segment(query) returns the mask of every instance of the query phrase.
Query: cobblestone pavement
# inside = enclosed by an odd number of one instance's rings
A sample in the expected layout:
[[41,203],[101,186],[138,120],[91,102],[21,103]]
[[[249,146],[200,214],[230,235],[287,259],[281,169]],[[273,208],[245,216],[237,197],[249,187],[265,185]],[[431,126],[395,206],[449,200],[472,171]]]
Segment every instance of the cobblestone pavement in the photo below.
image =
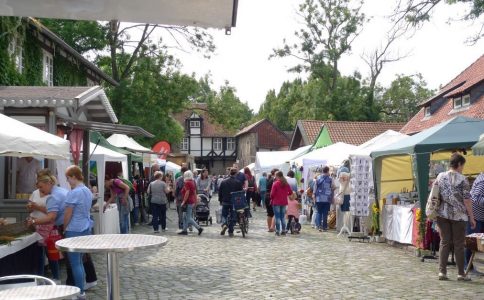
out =
[[[252,219],[248,237],[244,239],[237,232],[234,238],[220,235],[220,225],[215,224],[215,214],[212,213],[214,224],[205,228],[201,237],[194,232],[188,236],[177,236],[174,223],[176,219],[175,210],[170,210],[168,216],[170,220],[167,231],[163,234],[170,240],[165,248],[140,251],[123,255],[120,260],[121,291],[122,299],[340,299],[484,299],[484,279],[478,276],[471,282],[456,282],[456,267],[449,267],[450,282],[437,281],[437,262],[431,260],[423,263],[409,252],[383,244],[352,242],[337,237],[335,232],[320,233],[305,224],[300,235],[279,237],[267,232],[264,226],[265,214],[260,208]],[[99,284],[87,292],[88,299],[105,299],[105,284],[106,260],[105,255],[94,255],[99,280]],[[133,233],[153,234],[152,228],[147,226],[136,226]],[[217,204],[212,204],[213,213]]]

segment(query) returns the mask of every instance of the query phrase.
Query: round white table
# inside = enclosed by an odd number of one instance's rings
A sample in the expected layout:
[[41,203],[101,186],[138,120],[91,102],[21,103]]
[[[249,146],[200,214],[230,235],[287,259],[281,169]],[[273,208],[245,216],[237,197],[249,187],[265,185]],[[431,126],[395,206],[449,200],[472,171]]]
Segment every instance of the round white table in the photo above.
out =
[[103,234],[99,235],[92,235],[77,237],[63,239],[56,242],[56,246],[59,250],[69,252],[94,253],[107,253],[107,299],[112,300],[120,300],[119,266],[118,259],[118,253],[130,252],[136,249],[140,249],[154,247],[161,247],[167,244],[167,238],[158,236],[137,234]]
[[41,285],[39,286],[26,286],[17,288],[13,288],[0,291],[0,299],[19,300],[36,300],[59,299],[63,299],[71,297],[79,294],[80,290],[78,287],[62,285]]

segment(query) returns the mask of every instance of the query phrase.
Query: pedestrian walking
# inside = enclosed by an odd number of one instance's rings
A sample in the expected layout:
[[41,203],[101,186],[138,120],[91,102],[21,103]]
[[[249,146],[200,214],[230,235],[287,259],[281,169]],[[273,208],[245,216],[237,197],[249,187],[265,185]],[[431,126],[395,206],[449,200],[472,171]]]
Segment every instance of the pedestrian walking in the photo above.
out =
[[193,173],[190,171],[186,171],[183,176],[184,180],[184,186],[181,192],[183,199],[181,205],[183,211],[184,209],[185,214],[182,231],[177,234],[184,235],[188,235],[187,230],[189,225],[193,225],[198,231],[198,236],[203,232],[203,228],[202,228],[194,221],[193,216],[193,208],[197,200],[197,196],[195,183],[193,177]]
[[247,184],[246,189],[246,200],[250,211],[250,204],[252,201],[253,205],[253,210],[256,211],[256,206],[257,204],[255,196],[255,193],[257,189],[257,186],[255,178],[248,167],[244,167],[244,173],[246,180]]
[[[484,232],[484,173],[481,173],[475,180],[471,190],[472,209],[474,217],[476,221],[476,227],[474,228],[471,227],[471,221],[467,225],[467,230],[466,234],[468,235],[474,233],[480,233]],[[470,249],[466,249],[466,260],[465,264],[467,265],[470,259],[471,253]]]
[[170,191],[168,185],[162,179],[164,174],[160,171],[156,171],[154,175],[155,180],[150,183],[148,187],[148,193],[151,197],[151,205],[152,213],[153,217],[152,222],[154,233],[159,233],[159,226],[161,223],[161,229],[163,233],[166,229],[166,216],[167,206],[168,202],[167,195]]
[[182,175],[180,176],[176,179],[175,188],[175,196],[176,206],[178,218],[178,227],[180,230],[183,229],[184,215],[184,213],[181,206],[183,199],[182,190],[184,186],[184,177],[183,175],[189,169],[185,166],[183,166],[180,172]]
[[437,224],[441,238],[439,252],[439,280],[448,280],[447,273],[447,263],[451,245],[453,245],[454,253],[458,272],[457,281],[468,281],[471,279],[465,275],[464,266],[465,261],[464,252],[466,229],[467,222],[469,222],[471,229],[475,229],[476,225],[472,209],[472,204],[469,181],[462,173],[466,161],[464,157],[457,153],[451,155],[449,171],[445,172],[439,174],[434,182],[434,188],[438,188],[441,201],[440,205],[437,209]]
[[265,172],[263,172],[261,177],[259,179],[257,190],[259,194],[259,199],[260,197],[261,204],[260,204],[262,208],[265,208],[265,199],[267,188],[267,173]]
[[[221,182],[219,189],[219,200],[222,206],[222,219],[223,221],[221,235],[225,235],[226,230],[228,229],[229,235],[231,237],[233,236],[234,228],[234,219],[235,212],[233,211],[233,207],[231,199],[231,193],[243,190],[243,185],[241,181],[236,178],[238,171],[235,167],[230,170],[230,176]],[[233,218],[228,218],[230,214]],[[230,223],[228,220],[230,219]]]
[[273,207],[271,203],[271,192],[273,184],[275,181],[275,173],[279,170],[277,169],[273,169],[269,175],[267,181],[266,190],[265,201],[267,216],[267,220],[268,232],[273,232],[275,231],[275,227],[274,212]]
[[284,175],[281,171],[277,171],[275,175],[276,175],[276,180],[272,186],[271,191],[271,203],[273,207],[275,216],[276,230],[276,234],[277,236],[286,234],[286,223],[285,221],[286,209],[288,202],[288,197],[294,197],[293,192]]

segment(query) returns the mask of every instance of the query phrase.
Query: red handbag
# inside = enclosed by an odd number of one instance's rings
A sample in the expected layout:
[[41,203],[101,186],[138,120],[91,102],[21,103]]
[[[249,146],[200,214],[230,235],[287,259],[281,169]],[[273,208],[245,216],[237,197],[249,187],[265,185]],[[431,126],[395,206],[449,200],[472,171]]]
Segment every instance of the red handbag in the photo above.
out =
[[48,237],[45,239],[45,243],[47,248],[47,256],[50,261],[57,261],[61,259],[61,255],[60,251],[56,248],[55,243],[63,238],[59,233],[56,227],[50,233]]

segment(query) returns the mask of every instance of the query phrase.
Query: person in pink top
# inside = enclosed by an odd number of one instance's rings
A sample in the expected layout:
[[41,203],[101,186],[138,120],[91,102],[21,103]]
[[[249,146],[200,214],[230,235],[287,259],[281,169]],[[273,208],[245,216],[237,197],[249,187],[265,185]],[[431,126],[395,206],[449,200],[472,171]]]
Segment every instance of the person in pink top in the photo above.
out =
[[[299,203],[297,199],[290,199],[292,198],[288,199],[288,204],[286,213],[287,219],[287,227],[286,231],[289,231],[291,226],[292,222],[295,222],[295,224],[299,224],[299,216],[300,214]],[[291,233],[299,233],[298,229],[295,232],[291,231]],[[295,227],[299,229],[300,226]]]
[[293,195],[292,190],[286,179],[281,171],[276,172],[276,180],[273,185],[271,191],[270,198],[271,196],[271,204],[273,208],[275,216],[276,226],[276,234],[277,236],[286,234],[285,228],[286,228],[285,216],[286,212],[286,208],[288,204],[288,197]]

